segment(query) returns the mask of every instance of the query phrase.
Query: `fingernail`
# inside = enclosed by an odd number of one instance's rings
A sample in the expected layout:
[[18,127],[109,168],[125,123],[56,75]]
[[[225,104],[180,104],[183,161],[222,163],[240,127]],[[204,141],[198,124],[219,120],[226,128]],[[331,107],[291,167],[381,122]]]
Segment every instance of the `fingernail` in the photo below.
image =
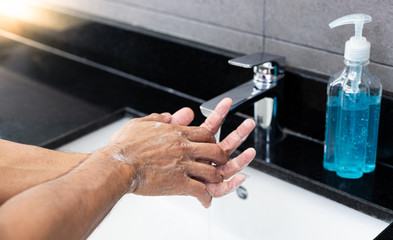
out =
[[256,151],[255,148],[250,147],[250,148],[247,149],[247,151],[251,151],[254,159],[256,155]]
[[246,119],[244,122],[244,124],[247,126],[245,127],[255,128],[255,121],[252,119]]

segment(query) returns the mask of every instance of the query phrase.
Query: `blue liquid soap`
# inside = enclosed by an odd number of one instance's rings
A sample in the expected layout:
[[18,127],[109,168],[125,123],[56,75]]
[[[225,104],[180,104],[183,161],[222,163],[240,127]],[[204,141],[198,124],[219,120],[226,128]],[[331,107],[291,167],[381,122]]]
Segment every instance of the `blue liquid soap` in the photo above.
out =
[[342,100],[343,104],[342,105],[339,128],[336,141],[336,148],[335,152],[336,156],[336,167],[337,175],[344,178],[352,178],[350,179],[360,178],[363,174],[363,170],[365,166],[368,137],[369,115],[369,97],[364,93],[345,93]]
[[327,103],[326,120],[325,136],[324,155],[323,167],[327,170],[332,171],[336,171],[335,164],[335,152],[336,138],[337,138],[336,134],[338,127],[337,123],[340,117],[340,110],[341,112],[340,103],[340,97],[328,97]]
[[378,78],[371,73],[366,66],[369,64],[370,48],[370,44],[365,37],[362,36],[363,25],[372,21],[371,16],[364,14],[350,14],[337,19],[329,24],[330,28],[350,24],[355,24],[355,35],[348,40],[345,44],[344,60],[345,66],[344,70],[333,76],[329,81],[327,93],[328,97],[326,127],[325,138],[324,165],[325,169],[336,171],[337,175],[341,177],[354,179],[362,176],[364,172],[372,172],[375,168],[377,145],[379,116],[382,87]]
[[[326,170],[332,171],[336,171],[335,160],[335,147],[337,135],[338,125],[338,121],[340,118],[340,114],[341,110],[340,105],[340,97],[329,97],[327,103],[326,122],[325,137],[324,158],[323,165]],[[371,172],[375,170],[376,159],[377,153],[378,131],[379,124],[380,106],[381,103],[380,96],[371,96],[370,99],[369,117],[367,138],[366,155],[365,165],[363,171],[365,173]]]
[[374,96],[370,97],[370,107],[368,132],[366,160],[364,168],[364,172],[367,173],[374,171],[376,162],[377,151],[378,133],[379,119],[380,111],[381,97],[379,96]]

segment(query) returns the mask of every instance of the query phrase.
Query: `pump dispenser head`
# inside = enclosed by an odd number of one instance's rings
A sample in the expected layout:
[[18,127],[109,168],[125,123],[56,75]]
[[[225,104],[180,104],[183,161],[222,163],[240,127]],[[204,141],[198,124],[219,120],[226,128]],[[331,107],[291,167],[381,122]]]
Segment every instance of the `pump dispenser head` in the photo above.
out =
[[368,23],[372,21],[371,16],[364,14],[350,14],[352,15],[347,15],[337,19],[330,23],[328,27],[332,28],[343,25],[350,24],[355,24],[355,36],[351,37],[350,40],[346,41],[345,48],[345,52],[344,56],[346,60],[353,61],[365,61],[369,59],[370,51],[370,42],[368,42],[366,38],[362,36],[362,32],[364,23]]

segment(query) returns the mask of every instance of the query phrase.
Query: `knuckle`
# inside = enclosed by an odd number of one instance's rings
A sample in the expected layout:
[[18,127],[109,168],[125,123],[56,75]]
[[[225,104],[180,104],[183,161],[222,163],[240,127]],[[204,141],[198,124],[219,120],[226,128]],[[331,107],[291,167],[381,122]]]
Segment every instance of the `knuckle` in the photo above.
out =
[[210,130],[213,129],[213,125],[211,123],[209,117],[203,124],[204,127],[202,127],[209,131],[209,128]]
[[222,150],[224,155],[225,163],[229,161],[230,159],[230,154],[226,151]]
[[212,149],[212,153],[216,156],[222,155],[221,154],[221,149],[218,145],[214,145],[214,147]]
[[185,139],[186,137],[186,135],[184,131],[180,127],[176,125],[168,124],[167,126],[169,131],[170,131],[177,137],[179,137]]
[[157,113],[153,113],[148,116],[152,119],[156,119],[160,117],[161,115]]
[[230,160],[230,153],[222,148],[220,146],[221,152],[221,153],[223,157],[226,161],[226,162]]
[[229,158],[229,154],[220,147],[221,146],[215,145],[214,152],[214,154],[217,154],[215,155],[221,158],[219,159],[228,160]]
[[200,127],[199,129],[202,135],[203,135],[207,137],[211,137],[212,135],[212,133],[207,129],[203,127]]
[[216,140],[214,134],[212,132],[205,128],[201,128],[204,130],[202,130],[203,134],[207,141],[214,143],[216,142]]
[[199,196],[204,197],[206,197],[207,193],[208,195],[207,189],[205,184],[201,184],[203,185],[200,185],[197,191]]
[[190,151],[192,148],[190,144],[188,143],[190,142],[184,141],[180,141],[179,145],[181,150],[184,151]]
[[218,175],[219,174],[224,178],[222,179],[226,179],[228,176],[229,173],[230,175],[231,170],[228,166],[228,164],[223,165],[218,167],[217,168]]
[[143,121],[145,117],[141,118],[134,118],[130,120],[126,123],[127,125],[131,124],[132,125],[134,123],[138,122]]
[[213,167],[208,166],[210,167],[207,169],[207,174],[209,178],[210,179],[212,180],[216,178],[217,174],[216,169]]
[[210,168],[209,173],[209,175],[212,181],[217,182],[221,182],[223,181],[223,177],[220,175],[215,167],[211,167],[213,168]]

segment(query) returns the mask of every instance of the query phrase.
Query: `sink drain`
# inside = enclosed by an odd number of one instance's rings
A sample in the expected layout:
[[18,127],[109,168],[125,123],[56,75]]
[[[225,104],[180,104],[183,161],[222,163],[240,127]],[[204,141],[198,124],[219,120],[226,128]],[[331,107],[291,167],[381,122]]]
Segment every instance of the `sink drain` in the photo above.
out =
[[245,187],[241,186],[239,186],[237,190],[236,190],[238,197],[244,200],[247,199],[248,195],[248,193]]

